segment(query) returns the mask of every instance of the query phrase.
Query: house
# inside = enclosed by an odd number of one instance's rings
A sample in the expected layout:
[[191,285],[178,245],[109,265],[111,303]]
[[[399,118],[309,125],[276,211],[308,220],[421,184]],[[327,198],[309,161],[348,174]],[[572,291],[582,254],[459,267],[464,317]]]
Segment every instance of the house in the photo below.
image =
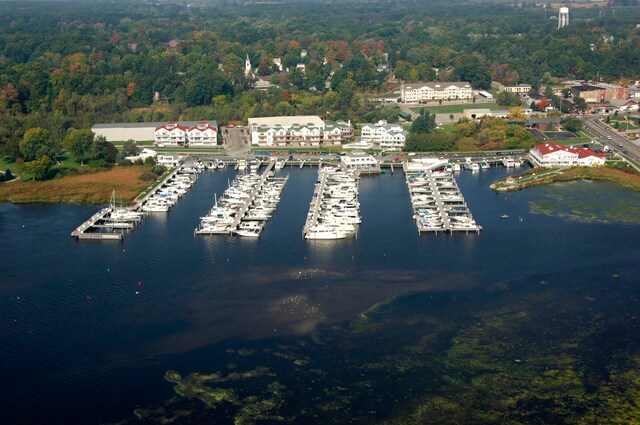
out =
[[269,79],[261,77],[254,84],[253,88],[257,90],[266,91],[271,87],[271,83],[270,83]]
[[542,131],[556,131],[559,129],[560,121],[560,117],[527,117],[525,120],[525,127],[531,129],[536,129]]
[[137,160],[144,162],[148,157],[154,158],[157,156],[157,152],[154,150],[146,148],[144,148],[141,152],[134,156],[128,156],[124,158],[132,162],[139,161]]
[[187,144],[187,135],[188,127],[180,125],[176,122],[171,121],[158,127],[155,130],[155,145],[176,146],[183,146]]
[[361,140],[365,142],[379,144],[381,150],[388,151],[400,151],[404,149],[406,138],[409,133],[399,124],[387,124],[387,121],[382,120],[374,124],[364,124],[361,129]]
[[350,122],[326,122],[317,116],[282,116],[278,117],[249,118],[249,128],[251,132],[251,144],[263,147],[288,146],[294,147],[315,146],[340,146],[343,141],[350,141],[354,139],[352,126]]
[[473,91],[469,82],[439,82],[421,83],[417,82],[415,83],[404,83],[401,87],[401,96],[402,102],[418,102],[432,100],[441,100],[470,99],[473,97]]
[[613,99],[609,102],[612,106],[622,112],[633,111],[639,111],[639,102],[635,100],[629,99]]
[[207,146],[209,147],[217,145],[217,136],[218,128],[210,123],[205,121],[203,121],[188,129],[187,134],[188,142],[189,146]]
[[605,164],[605,155],[601,153],[597,153],[587,148],[575,148],[570,146],[566,146],[551,142],[543,144],[539,144],[530,150],[529,157],[534,166],[546,167],[569,166],[598,166]]

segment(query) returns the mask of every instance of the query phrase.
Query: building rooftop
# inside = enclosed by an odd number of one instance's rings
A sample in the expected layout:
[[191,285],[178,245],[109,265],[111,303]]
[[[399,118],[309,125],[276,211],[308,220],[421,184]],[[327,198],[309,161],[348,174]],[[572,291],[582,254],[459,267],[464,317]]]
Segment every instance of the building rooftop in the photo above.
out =
[[[125,128],[152,128],[154,129],[164,125],[165,127],[168,122],[174,122],[172,121],[166,121],[162,122],[156,122],[134,123],[108,123],[94,124],[93,129]],[[201,123],[205,123],[213,127],[217,127],[217,122],[214,120],[201,120],[199,121],[181,121],[177,122],[180,126],[194,127]]]
[[319,127],[324,126],[324,121],[318,116],[277,116],[275,117],[267,117],[249,118],[248,122],[250,127],[256,125],[258,126],[275,127],[279,125],[283,127],[288,127],[296,124],[302,126],[309,126],[311,125]]

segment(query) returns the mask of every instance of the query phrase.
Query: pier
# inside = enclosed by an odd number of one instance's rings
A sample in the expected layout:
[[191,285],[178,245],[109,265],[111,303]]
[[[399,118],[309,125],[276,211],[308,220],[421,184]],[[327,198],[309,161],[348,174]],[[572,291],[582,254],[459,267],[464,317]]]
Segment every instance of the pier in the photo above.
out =
[[361,221],[358,198],[358,172],[354,170],[346,171],[331,167],[319,168],[319,178],[316,184],[308,215],[303,230],[303,238],[308,239],[340,239],[352,236],[357,238],[357,227]]
[[151,190],[131,207],[117,207],[115,200],[115,190],[108,206],[100,210],[71,232],[71,237],[81,240],[122,240],[125,233],[132,231],[143,218],[146,212],[156,211],[165,212],[189,189],[196,179],[197,170],[182,166],[177,168],[169,173]]
[[435,161],[428,163],[404,163],[404,169],[407,183],[413,207],[414,217],[419,234],[423,232],[430,232],[434,233],[445,232],[451,233],[456,232],[472,232],[479,233],[482,227],[475,222],[469,209],[463,197],[452,173],[445,171],[446,162],[439,163]]
[[259,176],[253,173],[237,177],[230,185],[221,199],[219,206],[217,199],[209,214],[201,218],[200,226],[194,230],[194,235],[201,235],[224,234],[248,237],[258,237],[279,202],[281,193],[288,180],[288,176],[284,177],[273,177],[273,170],[276,164],[276,160],[271,160],[267,164],[263,174]]
[[265,170],[258,181],[253,187],[253,188],[249,194],[249,196],[241,207],[236,216],[231,226],[231,233],[237,230],[240,223],[245,216],[249,208],[254,202],[257,195],[263,187],[275,165],[275,161],[269,161]]

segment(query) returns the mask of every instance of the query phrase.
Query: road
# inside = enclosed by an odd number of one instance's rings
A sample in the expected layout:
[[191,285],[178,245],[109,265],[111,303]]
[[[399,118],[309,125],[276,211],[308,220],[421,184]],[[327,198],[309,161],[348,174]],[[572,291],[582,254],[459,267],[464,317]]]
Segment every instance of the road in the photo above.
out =
[[235,158],[246,156],[250,148],[249,143],[249,132],[247,128],[235,126],[237,127],[225,127],[222,129],[223,137],[227,146],[228,155]]
[[630,158],[636,162],[640,162],[640,147],[635,142],[631,141],[626,137],[606,125],[600,120],[601,116],[599,115],[587,115],[580,117],[584,125],[585,129],[597,137],[604,143],[608,145],[611,150],[619,152]]

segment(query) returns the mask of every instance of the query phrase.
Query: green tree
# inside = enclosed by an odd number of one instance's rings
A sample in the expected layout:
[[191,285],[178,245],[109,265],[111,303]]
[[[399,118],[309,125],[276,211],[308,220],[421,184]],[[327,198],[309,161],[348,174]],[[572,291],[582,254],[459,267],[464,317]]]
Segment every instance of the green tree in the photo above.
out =
[[94,139],[94,133],[89,129],[83,129],[79,130],[74,130],[66,135],[61,145],[80,161],[81,165],[84,165],[84,161],[91,159],[91,151]]
[[93,141],[91,149],[91,160],[96,161],[107,163],[114,163],[117,156],[118,151],[112,143],[106,141],[106,138],[103,136],[96,136]]
[[517,94],[505,91],[500,91],[496,96],[496,102],[498,105],[510,107],[513,106],[518,106],[522,105],[522,101]]
[[567,130],[571,132],[576,132],[580,130],[583,126],[583,122],[578,118],[577,117],[567,116],[569,117],[565,117],[562,121],[562,126]]
[[39,127],[31,128],[26,131],[19,145],[20,153],[26,161],[34,160],[44,156],[53,157],[55,154],[55,144],[51,136],[50,131]]
[[137,145],[135,141],[131,139],[128,140],[124,142],[122,150],[124,151],[126,157],[127,156],[134,156],[138,154],[140,150]]
[[42,180],[46,179],[53,164],[52,160],[48,156],[44,155],[37,159],[23,164],[23,168],[25,171],[33,176],[33,180]]
[[586,101],[584,98],[577,96],[572,100],[574,100],[574,104],[575,104],[578,110],[582,111],[586,111],[588,108]]
[[479,56],[474,54],[475,55],[469,55],[463,56],[455,66],[453,72],[454,77],[460,81],[468,81],[474,88],[483,89],[489,89],[491,86],[491,74],[489,69],[481,60]]
[[420,115],[413,121],[411,129],[411,133],[429,133],[433,132],[436,128],[436,117],[435,113],[432,114],[424,108],[420,108]]
[[443,130],[437,130],[430,133],[411,133],[407,138],[405,145],[405,151],[424,152],[438,152],[449,151],[453,149],[455,145],[454,140],[454,136]]

